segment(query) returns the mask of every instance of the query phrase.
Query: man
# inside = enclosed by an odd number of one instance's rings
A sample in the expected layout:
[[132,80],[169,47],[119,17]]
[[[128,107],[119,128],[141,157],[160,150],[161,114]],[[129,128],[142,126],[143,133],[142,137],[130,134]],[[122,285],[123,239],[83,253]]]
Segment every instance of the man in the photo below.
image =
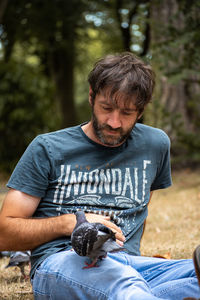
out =
[[[10,189],[4,203],[0,217],[0,250],[23,250],[32,249],[32,266],[31,275],[35,299],[111,299],[115,300],[130,299],[144,300],[153,299],[181,299],[187,296],[197,297],[198,293],[198,285],[193,265],[191,260],[164,260],[140,256],[140,242],[147,213],[147,207],[153,190],[165,188],[171,185],[169,154],[169,139],[163,131],[137,123],[151,98],[154,86],[154,74],[150,67],[129,52],[116,55],[110,55],[97,62],[89,76],[89,100],[92,110],[92,117],[90,121],[81,125],[36,137],[26,150],[15,169],[8,183]],[[117,241],[126,248],[127,252],[113,253],[101,262],[98,268],[82,269],[84,258],[71,251],[70,236],[76,223],[74,213],[80,209],[85,211],[88,221],[102,223],[116,232]]]

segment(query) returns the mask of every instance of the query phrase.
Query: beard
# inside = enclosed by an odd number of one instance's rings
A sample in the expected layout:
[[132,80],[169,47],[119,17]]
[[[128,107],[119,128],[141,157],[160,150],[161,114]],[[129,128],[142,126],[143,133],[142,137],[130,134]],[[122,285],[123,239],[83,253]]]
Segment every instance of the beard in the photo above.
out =
[[[122,144],[129,136],[134,126],[137,121],[137,119],[131,127],[125,130],[122,128],[117,128],[115,129],[110,126],[109,125],[104,123],[100,124],[97,117],[93,110],[92,119],[92,124],[94,132],[95,135],[100,142],[107,146],[116,146]],[[113,132],[113,135],[111,134],[106,133],[106,131]]]

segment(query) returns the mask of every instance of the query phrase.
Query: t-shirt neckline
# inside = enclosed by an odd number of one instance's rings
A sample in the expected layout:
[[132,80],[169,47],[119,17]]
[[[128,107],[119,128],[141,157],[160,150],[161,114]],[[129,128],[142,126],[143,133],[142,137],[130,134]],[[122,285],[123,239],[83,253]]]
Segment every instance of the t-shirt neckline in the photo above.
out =
[[118,151],[124,148],[127,142],[127,140],[123,143],[120,145],[115,147],[111,147],[100,144],[94,141],[88,137],[85,133],[82,128],[82,126],[88,123],[89,122],[85,122],[79,125],[79,130],[82,136],[91,144],[92,144],[97,147],[97,148],[106,150],[111,151]]

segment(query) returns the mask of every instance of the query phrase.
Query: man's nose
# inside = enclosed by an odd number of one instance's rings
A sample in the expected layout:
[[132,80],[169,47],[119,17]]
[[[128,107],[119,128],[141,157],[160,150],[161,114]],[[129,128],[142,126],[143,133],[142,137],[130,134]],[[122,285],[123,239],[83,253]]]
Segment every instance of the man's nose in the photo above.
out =
[[114,129],[120,128],[121,126],[120,114],[119,111],[115,110],[113,111],[109,114],[109,116],[107,122],[108,125]]

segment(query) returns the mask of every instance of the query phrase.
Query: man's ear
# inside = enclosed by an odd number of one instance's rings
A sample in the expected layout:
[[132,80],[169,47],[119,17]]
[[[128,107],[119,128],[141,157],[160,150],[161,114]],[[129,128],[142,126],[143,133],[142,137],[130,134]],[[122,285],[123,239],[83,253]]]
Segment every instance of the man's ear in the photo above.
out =
[[139,120],[143,115],[143,112],[144,112],[144,111],[139,114],[137,119]]
[[140,117],[142,117],[147,106],[146,104],[143,108],[142,112],[138,115],[138,120],[142,118]]
[[89,88],[89,102],[92,107],[93,100],[92,102],[92,98],[93,92],[91,86]]

